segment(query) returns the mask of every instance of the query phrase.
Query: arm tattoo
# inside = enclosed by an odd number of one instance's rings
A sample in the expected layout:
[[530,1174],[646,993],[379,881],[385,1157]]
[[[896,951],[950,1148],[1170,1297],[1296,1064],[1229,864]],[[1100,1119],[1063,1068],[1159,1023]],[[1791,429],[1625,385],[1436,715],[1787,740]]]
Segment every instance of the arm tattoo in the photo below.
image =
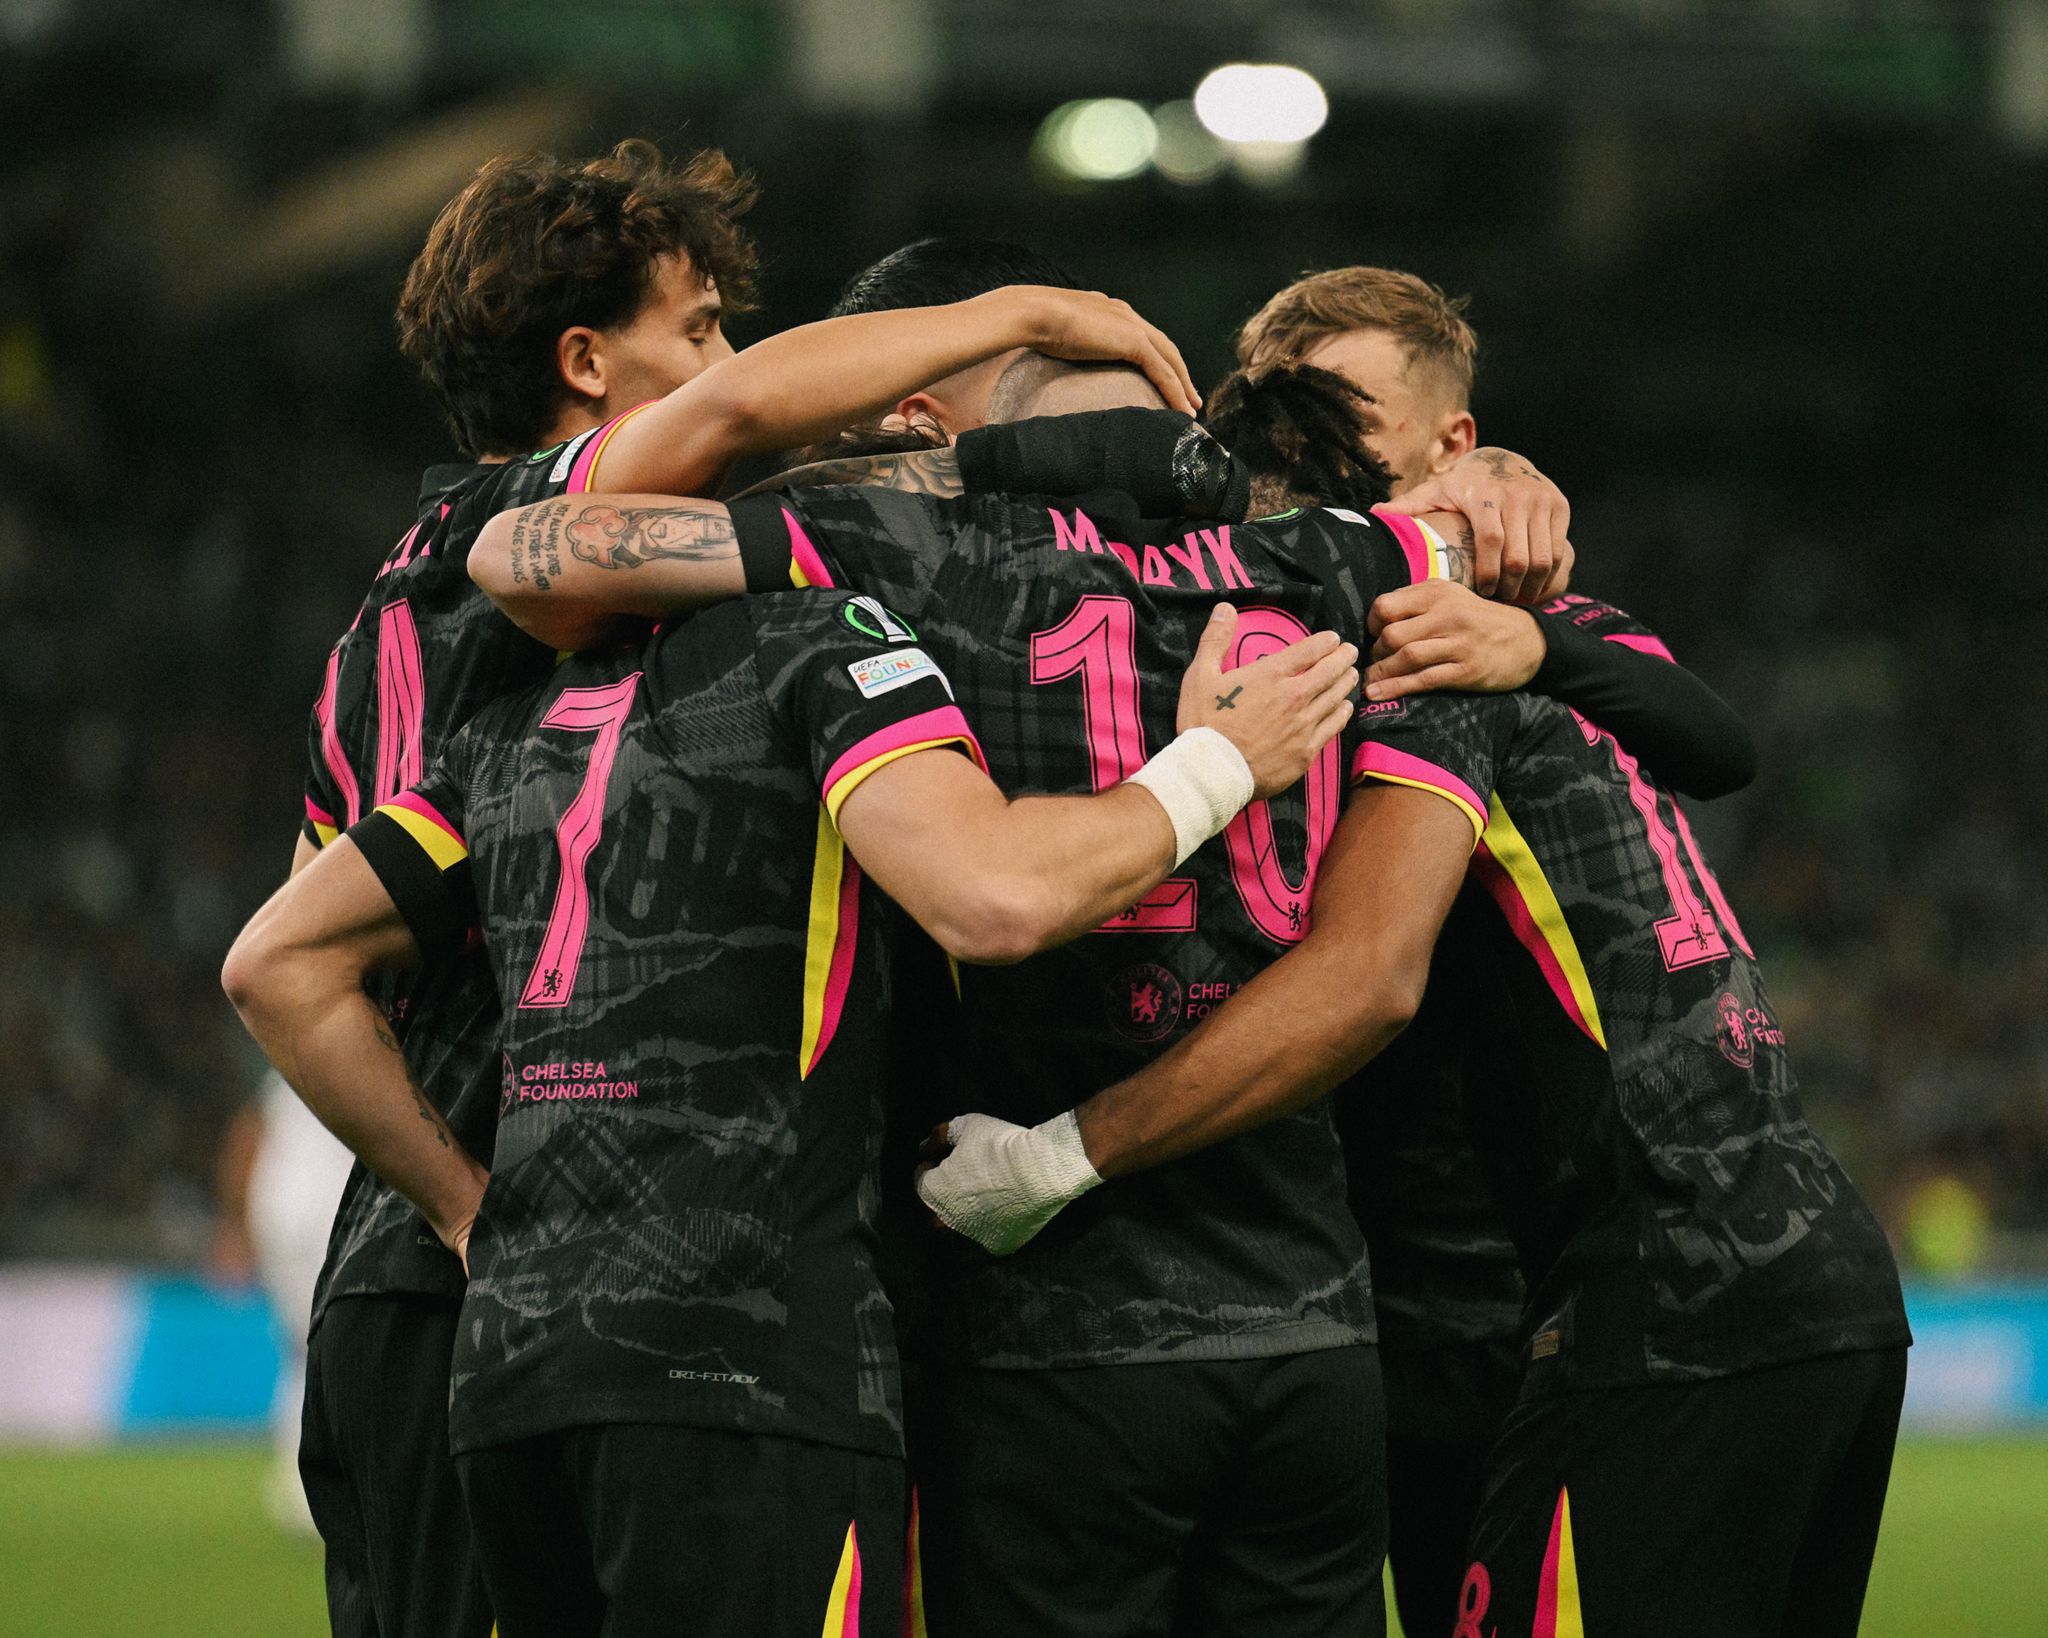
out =
[[568,504],[557,501],[532,506],[519,515],[513,526],[510,553],[510,570],[513,581],[520,584],[530,583],[543,592],[551,587],[550,577],[560,575],[560,545]]
[[731,558],[737,554],[736,533],[724,506],[709,502],[679,502],[672,506],[620,508],[607,505],[587,505],[565,531],[573,556],[603,569],[631,569],[656,560],[709,561]]
[[[406,1072],[408,1086],[420,1118],[430,1126],[437,1140],[444,1149],[452,1147],[451,1132],[445,1120],[427,1099],[414,1081],[408,1065]],[[373,1020],[373,1028],[379,1042],[402,1059],[402,1047],[383,1019]]]
[[792,488],[858,484],[945,498],[955,497],[965,493],[956,452],[950,447],[815,462],[778,474],[746,491],[748,495]]
[[1441,528],[1437,531],[1445,546],[1446,577],[1470,588],[1475,587],[1476,545],[1471,523],[1463,517],[1457,517],[1455,523],[1447,529]]

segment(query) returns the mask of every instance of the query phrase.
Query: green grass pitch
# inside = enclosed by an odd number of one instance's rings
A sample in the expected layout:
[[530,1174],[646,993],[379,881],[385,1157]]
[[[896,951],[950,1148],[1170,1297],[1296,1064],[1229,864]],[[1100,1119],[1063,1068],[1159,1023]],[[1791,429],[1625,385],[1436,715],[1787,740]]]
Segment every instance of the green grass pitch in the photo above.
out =
[[[83,1453],[0,1452],[0,1638],[101,1638],[128,1632],[159,1638],[314,1638],[323,1633],[318,1546],[285,1539],[269,1525],[258,1494],[265,1457],[247,1448],[170,1446]],[[2048,1441],[1909,1443],[1900,1451],[1863,1630],[1865,1638],[1932,1638],[1949,1634],[2020,1638],[2048,1633]]]

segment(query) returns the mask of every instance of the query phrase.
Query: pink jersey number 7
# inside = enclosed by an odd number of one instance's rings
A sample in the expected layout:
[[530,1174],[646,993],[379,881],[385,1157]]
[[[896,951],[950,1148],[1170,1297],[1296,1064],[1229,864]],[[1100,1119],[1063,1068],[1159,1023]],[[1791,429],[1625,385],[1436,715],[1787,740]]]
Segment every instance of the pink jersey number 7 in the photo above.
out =
[[641,674],[636,672],[618,682],[600,687],[565,689],[542,719],[542,726],[595,735],[585,776],[576,796],[558,822],[555,832],[561,872],[552,911],[539,952],[518,1004],[521,1008],[566,1007],[572,994],[588,931],[590,894],[585,868],[601,832],[609,779]]

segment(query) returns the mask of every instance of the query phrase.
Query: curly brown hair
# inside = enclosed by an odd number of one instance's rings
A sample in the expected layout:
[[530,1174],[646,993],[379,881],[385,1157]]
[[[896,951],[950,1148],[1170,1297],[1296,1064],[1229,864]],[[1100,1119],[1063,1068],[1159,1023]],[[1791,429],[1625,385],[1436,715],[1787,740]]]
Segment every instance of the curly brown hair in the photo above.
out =
[[407,278],[397,309],[400,345],[442,402],[460,447],[474,456],[519,454],[539,446],[557,416],[566,390],[557,373],[555,346],[561,332],[576,325],[602,329],[630,322],[648,295],[660,259],[681,254],[716,287],[728,314],[750,306],[756,249],[735,220],[755,202],[756,184],[715,149],[670,163],[653,144],[633,139],[598,158],[569,163],[547,155],[502,155],[488,162],[438,216]]

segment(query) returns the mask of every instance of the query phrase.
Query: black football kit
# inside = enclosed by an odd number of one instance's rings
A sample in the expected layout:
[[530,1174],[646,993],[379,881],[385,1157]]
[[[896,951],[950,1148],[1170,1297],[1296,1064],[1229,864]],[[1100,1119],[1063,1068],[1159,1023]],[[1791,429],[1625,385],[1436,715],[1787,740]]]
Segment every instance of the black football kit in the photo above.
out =
[[[1909,1342],[1895,1266],[1880,1228],[1801,1112],[1782,1030],[1743,932],[1679,805],[1611,733],[1538,696],[1442,696],[1414,699],[1370,719],[1353,774],[1435,790],[1470,820],[1477,843],[1468,883],[1439,943],[1437,976],[1450,972],[1471,1041],[1464,1082],[1466,1123],[1528,1279],[1522,1386],[1497,1446],[1455,1615],[1458,1634],[1531,1630],[1546,1638],[1587,1629],[1683,1634],[1853,1633],[1874,1543]],[[1586,619],[1651,641],[1616,611],[1581,603]],[[1749,1550],[1778,1519],[1783,1553]]]
[[[409,1203],[357,1162],[345,1185],[314,1299],[300,1471],[325,1549],[331,1620],[340,1638],[485,1638],[492,1619],[466,1547],[467,1525],[448,1453],[446,1371],[463,1282],[460,1267]],[[499,512],[585,487],[597,455],[624,416],[560,445],[510,461],[436,467],[427,472],[417,517],[384,561],[354,621],[329,654],[310,723],[303,835],[318,847],[420,778],[455,732],[485,703],[548,674],[557,656],[520,633],[476,588],[465,572],[469,550],[484,525]],[[473,1153],[488,1160],[496,1108],[498,1004],[487,969],[478,954],[460,952],[374,984],[417,1082]],[[343,1303],[390,1305],[388,1314],[353,1312],[339,1326],[326,1323]],[[442,1554],[433,1576],[419,1574],[423,1540]]]
[[573,1633],[803,1634],[893,1630],[903,1605],[902,1419],[892,1318],[874,1266],[889,969],[877,897],[838,836],[838,807],[879,766],[925,748],[979,752],[938,664],[878,602],[787,594],[719,607],[634,646],[582,655],[475,718],[429,774],[350,831],[428,952],[456,949],[477,925],[504,1008],[493,1078],[498,1124],[491,1180],[477,1220],[453,1366],[451,1431],[490,1591],[506,1638]]

